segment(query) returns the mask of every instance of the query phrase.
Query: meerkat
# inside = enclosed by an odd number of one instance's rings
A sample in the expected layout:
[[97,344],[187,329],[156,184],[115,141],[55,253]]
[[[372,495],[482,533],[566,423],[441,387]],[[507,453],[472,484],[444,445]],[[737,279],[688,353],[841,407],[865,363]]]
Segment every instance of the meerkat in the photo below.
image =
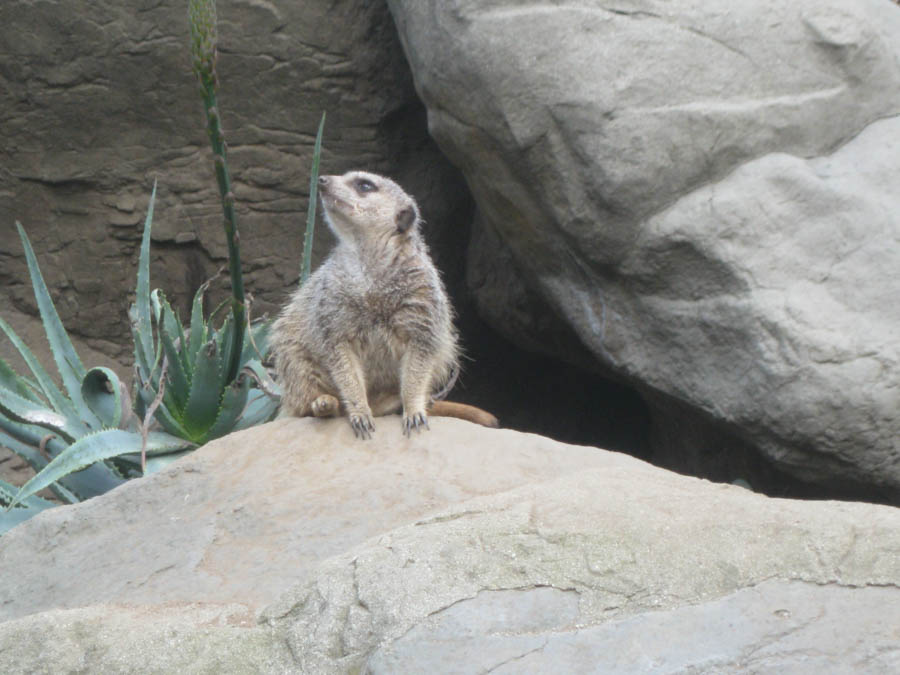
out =
[[293,295],[273,326],[272,341],[277,375],[283,389],[281,416],[347,416],[357,438],[370,438],[375,427],[373,417],[402,411],[402,430],[407,437],[428,427],[428,409],[434,415],[459,417],[488,426],[497,426],[497,418],[473,406],[432,400],[432,394],[448,384],[458,371],[459,349],[449,299],[420,232],[421,216],[415,200],[390,178],[354,170],[341,176],[321,176],[318,185],[325,221],[338,240],[336,246],[324,262]]

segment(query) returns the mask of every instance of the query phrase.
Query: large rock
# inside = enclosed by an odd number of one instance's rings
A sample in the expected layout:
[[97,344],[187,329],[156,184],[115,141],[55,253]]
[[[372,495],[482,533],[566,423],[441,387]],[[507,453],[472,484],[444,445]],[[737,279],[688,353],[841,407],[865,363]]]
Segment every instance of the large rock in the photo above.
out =
[[[468,277],[491,323],[524,345],[554,345],[555,334],[534,334],[547,312],[528,298],[536,294],[560,316],[606,369],[637,384],[665,417],[687,408],[695,420],[747,442],[804,480],[835,483],[842,480],[881,485],[895,498],[900,494],[900,352],[900,275],[900,190],[900,10],[884,0],[731,3],[691,1],[552,4],[515,0],[475,3],[464,0],[389,0],[436,141],[465,175],[479,208]],[[510,259],[512,269],[497,270],[497,259]]]
[[476,672],[496,667],[502,672],[682,670],[701,673],[737,669],[794,672],[811,664],[885,673],[900,667],[896,638],[900,618],[900,509],[863,504],[780,500],[660,470],[627,456],[511,431],[482,429],[457,420],[433,419],[431,432],[407,440],[401,435],[399,417],[381,418],[373,442],[357,442],[345,420],[282,420],[215,441],[164,471],[84,503],[47,511],[0,537],[0,672],[25,672]]
[[[0,243],[0,306],[37,313],[13,221],[20,220],[27,230],[65,325],[107,355],[127,365],[131,353],[126,311],[135,283],[138,242],[153,181],[158,180],[151,282],[183,307],[198,286],[223,265],[227,254],[219,201],[197,84],[190,65],[187,0],[167,0],[39,2],[4,0],[0,5]],[[254,316],[275,310],[298,278],[313,140],[320,116],[327,110],[322,169],[332,174],[359,167],[391,174],[419,198],[430,225],[428,234],[443,241],[443,228],[458,229],[459,210],[466,211],[468,200],[458,198],[462,181],[430,141],[391,17],[384,3],[360,3],[355,0],[317,0],[300,3],[219,2],[219,95],[238,210],[246,286],[255,295]],[[316,256],[326,253],[330,238],[321,227]],[[461,277],[461,266],[452,259],[444,261],[447,271]],[[10,352],[0,339],[0,355]]]

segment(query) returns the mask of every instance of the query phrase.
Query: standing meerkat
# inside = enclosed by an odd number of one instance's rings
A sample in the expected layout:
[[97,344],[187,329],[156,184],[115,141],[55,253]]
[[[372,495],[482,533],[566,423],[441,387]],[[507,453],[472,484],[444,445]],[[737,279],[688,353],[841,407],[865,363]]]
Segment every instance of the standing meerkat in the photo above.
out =
[[[433,393],[449,384],[458,369],[459,348],[448,297],[419,230],[421,220],[417,203],[392,180],[370,173],[355,171],[339,176],[321,176],[318,183],[326,222],[338,240],[333,252],[294,294],[273,326],[272,341],[277,375],[283,389],[281,415],[326,417],[346,414],[357,438],[370,438],[374,428],[373,417],[402,411],[404,435],[427,428],[428,409]],[[440,401],[433,403],[431,414],[459,417],[490,426],[497,426],[496,417],[471,406]]]

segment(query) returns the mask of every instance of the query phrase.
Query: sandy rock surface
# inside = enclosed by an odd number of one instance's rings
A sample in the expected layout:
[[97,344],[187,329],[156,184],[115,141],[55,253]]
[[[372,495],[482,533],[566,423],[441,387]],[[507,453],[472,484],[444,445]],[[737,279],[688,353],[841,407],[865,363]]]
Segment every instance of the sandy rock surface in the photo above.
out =
[[804,502],[764,498],[741,488],[678,476],[618,453],[568,445],[513,431],[484,429],[456,420],[432,419],[432,431],[409,440],[401,436],[399,417],[379,418],[373,441],[357,442],[345,421],[282,420],[215,441],[164,471],[79,505],[50,510],[0,537],[0,671],[25,672],[36,662],[48,672],[111,668],[124,672],[213,671],[232,653],[235,672],[252,661],[260,672],[344,672],[366,667],[373,672],[463,672],[520,662],[527,672],[540,672],[552,661],[580,671],[586,664],[639,672],[649,664],[707,672],[750,665],[790,672],[804,653],[814,660],[833,654],[875,672],[900,665],[896,639],[900,616],[900,509],[845,502]]

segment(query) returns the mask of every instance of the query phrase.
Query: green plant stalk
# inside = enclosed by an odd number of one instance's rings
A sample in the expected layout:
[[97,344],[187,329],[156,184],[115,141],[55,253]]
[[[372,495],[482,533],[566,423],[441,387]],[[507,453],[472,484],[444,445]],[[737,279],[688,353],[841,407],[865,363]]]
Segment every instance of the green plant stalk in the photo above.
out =
[[318,176],[323,132],[326,115],[323,111],[314,146],[310,179],[309,202],[303,248],[300,278],[300,286],[304,284],[310,275],[312,251],[316,216]]
[[217,58],[216,8],[214,0],[190,0],[189,9],[192,38],[192,52],[195,72],[199,78],[207,120],[207,130],[213,151],[215,171],[224,213],[224,226],[229,254],[229,266],[232,288],[233,339],[231,353],[226,355],[227,361],[225,383],[235,380],[239,370],[246,320],[245,299],[240,257],[239,237],[235,207],[235,199],[226,160],[227,148],[217,102],[218,77],[215,69]]

